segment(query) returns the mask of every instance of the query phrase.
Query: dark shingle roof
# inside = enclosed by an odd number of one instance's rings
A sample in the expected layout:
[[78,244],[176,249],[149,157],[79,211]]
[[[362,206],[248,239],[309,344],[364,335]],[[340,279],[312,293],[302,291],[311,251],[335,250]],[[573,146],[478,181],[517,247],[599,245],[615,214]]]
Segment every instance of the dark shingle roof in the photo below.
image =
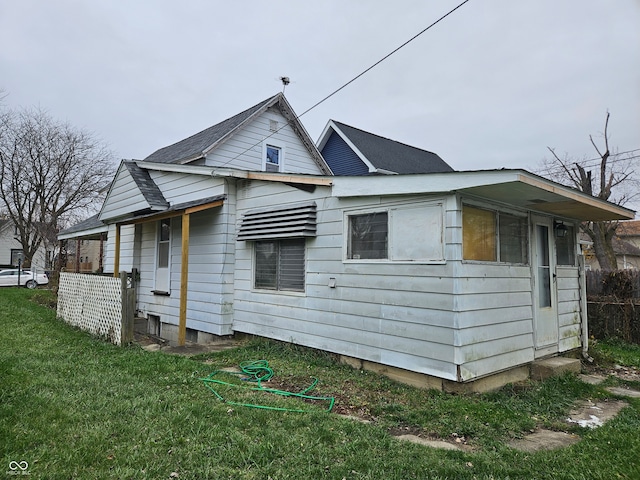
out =
[[627,255],[640,256],[640,249],[634,245],[628,242],[615,237],[613,237],[612,241],[612,245],[615,253],[619,255]]
[[99,213],[93,216],[70,227],[59,232],[59,235],[67,235],[73,233],[100,228],[106,227],[106,224],[98,219]]
[[181,164],[202,157],[205,150],[231,132],[263,107],[274,100],[279,94],[265,100],[238,114],[172,145],[160,149],[150,155],[144,159],[145,161],[163,163],[172,163]]
[[163,209],[168,208],[169,204],[156,184],[151,178],[148,170],[141,169],[134,161],[124,161],[123,164],[127,169],[147,202],[152,209]]
[[433,173],[450,172],[455,170],[450,166],[435,153],[420,149],[358,129],[339,122],[333,121],[344,135],[350,140],[375,168],[402,174]]
[[633,220],[635,221],[627,221],[619,222],[618,226],[616,230],[616,236],[621,237],[640,236],[640,221]]

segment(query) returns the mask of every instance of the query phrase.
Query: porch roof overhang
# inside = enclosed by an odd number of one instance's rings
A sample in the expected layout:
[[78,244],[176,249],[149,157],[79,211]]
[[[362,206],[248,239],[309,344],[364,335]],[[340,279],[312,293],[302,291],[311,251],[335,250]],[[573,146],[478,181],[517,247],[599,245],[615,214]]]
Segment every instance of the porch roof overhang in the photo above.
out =
[[490,170],[488,171],[463,171],[432,174],[405,175],[378,177],[334,177],[333,194],[338,197],[374,196],[387,195],[456,193],[501,203],[506,205],[544,213],[558,217],[583,221],[628,220],[635,217],[634,211],[591,196],[523,170]]
[[79,239],[98,240],[104,237],[108,231],[108,225],[98,219],[98,215],[95,215],[75,225],[60,232],[57,236],[58,240]]
[[195,213],[212,208],[218,207],[223,205],[226,195],[219,195],[174,205],[162,211],[142,214],[123,219],[116,221],[116,225],[128,225],[145,223]]

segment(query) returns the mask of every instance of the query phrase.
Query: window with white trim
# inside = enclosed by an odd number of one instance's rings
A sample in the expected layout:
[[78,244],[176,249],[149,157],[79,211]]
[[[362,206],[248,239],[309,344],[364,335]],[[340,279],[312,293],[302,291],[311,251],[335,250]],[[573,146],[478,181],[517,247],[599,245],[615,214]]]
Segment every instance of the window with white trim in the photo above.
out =
[[463,205],[462,217],[463,229],[463,260],[469,260],[523,264],[528,264],[528,217],[467,205]]
[[348,217],[348,232],[347,259],[384,259],[388,258],[388,211],[382,211],[356,215],[352,215]]
[[157,230],[156,274],[155,279],[155,291],[164,292],[169,292],[170,264],[170,251],[171,229],[171,219],[163,219],[158,221]]
[[378,261],[401,262],[441,263],[445,261],[444,254],[444,221],[443,204],[437,200],[428,202],[394,205],[370,211],[357,211],[345,213],[345,260],[350,261]]
[[270,172],[280,172],[282,163],[282,148],[277,146],[267,144],[265,148],[265,156],[264,160],[265,166],[265,171]]
[[561,236],[555,236],[556,248],[556,253],[557,257],[556,261],[557,265],[568,266],[575,266],[576,260],[576,236],[574,227],[571,225],[565,225],[566,229],[566,233]]
[[280,291],[304,291],[305,285],[305,238],[296,238],[294,239],[264,240],[256,241],[254,248],[254,288],[259,289],[266,289]]

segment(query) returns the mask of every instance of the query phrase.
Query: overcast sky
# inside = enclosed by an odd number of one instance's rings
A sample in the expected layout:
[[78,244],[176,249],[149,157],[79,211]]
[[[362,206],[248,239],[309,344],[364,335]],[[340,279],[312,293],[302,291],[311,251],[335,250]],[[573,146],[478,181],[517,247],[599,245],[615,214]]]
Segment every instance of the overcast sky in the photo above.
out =
[[[55,118],[94,133],[108,144],[118,159],[142,159],[159,148],[182,139],[234,115],[282,90],[281,76],[291,77],[284,94],[299,115],[463,1],[387,0],[247,0],[241,1],[169,0],[0,0],[0,88],[5,91],[4,107],[40,106]],[[548,154],[547,145],[577,158],[592,158],[596,155],[588,135],[600,140],[607,110],[612,114],[609,126],[611,145],[622,151],[640,149],[640,0],[472,0],[335,96],[300,118],[313,139],[317,140],[329,118],[437,153],[455,169],[534,168]]]

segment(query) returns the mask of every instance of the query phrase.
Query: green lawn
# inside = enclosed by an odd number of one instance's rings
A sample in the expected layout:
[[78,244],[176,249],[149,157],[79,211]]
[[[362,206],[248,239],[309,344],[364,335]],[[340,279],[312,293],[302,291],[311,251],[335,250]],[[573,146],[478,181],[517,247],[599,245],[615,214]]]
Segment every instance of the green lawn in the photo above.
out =
[[[331,355],[269,341],[251,341],[239,348],[194,359],[146,352],[136,346],[120,348],[95,339],[56,320],[54,311],[31,301],[32,296],[44,294],[23,289],[1,289],[0,294],[0,473],[10,478],[28,463],[29,478],[122,479],[126,478],[177,479],[409,479],[590,479],[640,479],[640,400],[632,400],[616,419],[597,429],[583,429],[562,423],[574,400],[612,398],[601,386],[587,385],[571,376],[513,386],[485,395],[451,395],[403,386],[375,375],[336,364]],[[222,393],[226,399],[240,403],[256,403],[283,408],[304,409],[305,413],[250,408],[221,402],[201,379],[217,369],[260,358],[269,361],[277,388],[301,391],[316,377],[320,380],[310,395],[336,397],[332,413],[326,412],[327,402],[302,400],[229,388]],[[521,436],[539,426],[578,433],[582,440],[571,447],[531,454],[515,451],[505,444],[512,438]],[[398,441],[391,433],[409,431],[449,440],[459,438],[469,451],[446,451]],[[372,421],[368,424],[339,417],[338,412],[355,413]],[[609,379],[604,386],[619,384],[620,380]],[[607,358],[607,351],[599,350],[597,358]],[[628,357],[618,355],[616,364]],[[638,382],[627,384],[640,389]]]

